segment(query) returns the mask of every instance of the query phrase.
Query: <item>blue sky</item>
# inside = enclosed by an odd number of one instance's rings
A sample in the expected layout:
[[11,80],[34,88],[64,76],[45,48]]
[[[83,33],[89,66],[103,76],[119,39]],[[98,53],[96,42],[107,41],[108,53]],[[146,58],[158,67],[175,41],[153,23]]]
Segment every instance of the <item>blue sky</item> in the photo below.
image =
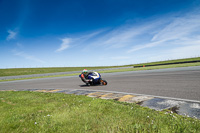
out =
[[113,0],[0,0],[0,68],[42,67],[56,67],[95,66],[123,65],[182,58],[199,57],[200,55],[200,0]]

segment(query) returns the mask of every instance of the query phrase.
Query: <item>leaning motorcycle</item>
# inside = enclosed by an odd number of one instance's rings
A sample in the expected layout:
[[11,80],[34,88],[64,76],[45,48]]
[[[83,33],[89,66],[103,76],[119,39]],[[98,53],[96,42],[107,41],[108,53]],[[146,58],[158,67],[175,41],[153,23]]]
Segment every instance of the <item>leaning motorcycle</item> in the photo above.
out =
[[80,74],[79,76],[84,83],[86,83],[86,85],[89,85],[87,86],[92,85],[107,85],[107,81],[102,79],[100,74],[96,72],[90,72],[87,77],[87,80],[84,76],[84,74]]

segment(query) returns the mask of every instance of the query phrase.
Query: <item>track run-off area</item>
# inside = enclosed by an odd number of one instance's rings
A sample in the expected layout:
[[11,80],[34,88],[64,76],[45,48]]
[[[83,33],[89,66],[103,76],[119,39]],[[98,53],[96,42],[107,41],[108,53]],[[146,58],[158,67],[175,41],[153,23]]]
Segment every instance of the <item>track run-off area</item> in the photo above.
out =
[[17,90],[40,89],[65,89],[72,90],[76,89],[81,90],[81,89],[86,90],[95,90],[106,91],[121,92],[139,94],[149,95],[153,96],[166,97],[189,100],[200,101],[200,66],[193,67],[172,68],[164,69],[151,70],[139,71],[121,72],[115,73],[102,73],[102,78],[108,81],[108,86],[85,86],[78,76],[70,76],[62,77],[48,78],[34,79],[22,80],[12,81],[0,82],[0,90]]

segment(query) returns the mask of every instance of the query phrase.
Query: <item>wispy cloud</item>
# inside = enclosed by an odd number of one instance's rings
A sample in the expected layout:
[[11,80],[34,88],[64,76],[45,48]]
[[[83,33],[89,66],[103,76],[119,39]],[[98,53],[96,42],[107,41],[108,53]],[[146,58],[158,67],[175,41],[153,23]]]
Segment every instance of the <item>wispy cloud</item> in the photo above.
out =
[[[129,48],[128,53],[134,52],[140,50],[153,47],[165,45],[169,46],[170,45],[174,46],[177,45],[191,45],[198,46],[197,44],[200,38],[199,37],[200,33],[199,28],[200,30],[200,18],[199,11],[195,12],[192,12],[183,16],[179,17],[170,18],[170,23],[166,25],[156,33],[154,34],[153,34],[152,38],[147,41],[148,42],[143,44],[143,43],[133,46],[130,50]],[[190,42],[196,42],[195,44]],[[169,20],[165,20],[168,21],[169,21]]]
[[[125,60],[130,58],[134,58],[136,51],[141,51],[145,50],[154,55],[162,57],[166,57],[168,59],[166,55],[170,56],[171,55],[178,57],[178,54],[175,54],[173,50],[174,49],[182,51],[186,51],[187,47],[191,52],[190,56],[188,53],[188,56],[192,57],[192,49],[196,54],[199,53],[195,49],[198,49],[200,44],[199,42],[200,38],[200,11],[195,11],[185,14],[171,14],[154,18],[149,18],[149,19],[137,24],[133,23],[125,24],[120,26],[113,29],[106,29],[87,34],[76,35],[75,37],[65,38],[66,40],[61,44],[60,48],[55,51],[58,52],[62,51],[70,47],[84,46],[82,50],[89,51],[94,54],[97,54],[98,50],[100,54],[105,52],[105,55],[111,57],[108,59],[115,60]],[[163,51],[163,53],[159,52],[160,54],[152,53],[156,51],[151,51],[150,48],[154,48],[159,51]],[[139,57],[143,56],[137,53],[137,56]],[[120,51],[120,57],[118,55]]]
[[186,14],[176,15],[178,14],[173,14],[157,17],[159,18],[153,19],[149,19],[149,21],[143,22],[139,24],[126,24],[121,26],[114,29],[109,29],[106,31],[100,36],[99,36],[93,40],[86,44],[86,48],[84,49],[90,49],[96,46],[96,47],[115,50],[116,49],[123,49],[121,48],[127,49],[124,53],[128,54],[149,48],[164,46],[168,46],[172,45],[173,48],[176,45],[194,45],[190,42],[196,42],[195,47],[199,39],[200,33],[199,28],[200,30],[200,11],[196,10],[197,11],[192,11]]
[[164,40],[174,40],[179,39],[179,40],[192,35],[193,36],[195,35],[191,33],[197,32],[200,30],[198,30],[200,27],[200,15],[196,14],[195,15],[191,14],[181,17],[179,17],[175,18],[172,22],[161,30],[161,31],[154,35],[151,41]]
[[86,33],[77,37],[77,36],[73,39],[77,41],[75,42],[83,43],[97,36],[106,30],[104,29],[96,31],[90,33]]
[[9,35],[7,36],[6,40],[8,41],[16,38],[17,32],[11,31],[13,30],[8,30]]
[[65,38],[61,39],[62,41],[61,46],[60,44],[60,48],[57,49],[56,52],[60,52],[68,48],[69,48],[70,45],[69,45],[71,42],[71,38]]
[[28,54],[24,52],[20,52],[15,50],[11,51],[15,54],[14,55],[22,57],[28,60],[29,60],[41,63],[46,63],[46,62],[34,56]]
[[129,50],[128,49],[128,53],[134,52],[140,50],[147,48],[153,47],[160,44],[161,43],[163,42],[161,41],[157,41],[159,42],[154,42],[146,44],[141,45],[137,45],[133,47]]
[[66,37],[60,40],[63,42],[59,45],[61,46],[54,52],[61,52],[69,48],[70,47],[74,47],[85,44],[86,43],[91,39],[92,39],[104,31],[104,28],[103,30],[99,30],[94,32],[88,33],[77,35],[73,37]]
[[[126,24],[121,26],[114,29],[108,29],[100,36],[91,42],[87,45],[87,49],[92,47],[95,46],[99,47],[103,47],[106,49],[117,49],[126,48],[130,49],[131,46],[134,46],[138,44],[138,41],[144,43],[146,35],[152,35],[157,29],[160,25],[164,23],[164,24],[167,23],[162,21],[164,20],[158,20],[160,21],[155,21],[151,23],[130,24]],[[153,29],[155,30],[152,30]]]
[[114,30],[108,32],[106,35],[99,39],[100,43],[102,44],[108,48],[120,48],[130,46],[128,45],[133,44],[135,38],[142,33],[144,33],[144,32],[149,30],[150,26],[146,25],[148,26],[140,27],[141,28],[134,26],[129,25],[125,25],[123,26],[118,28]]

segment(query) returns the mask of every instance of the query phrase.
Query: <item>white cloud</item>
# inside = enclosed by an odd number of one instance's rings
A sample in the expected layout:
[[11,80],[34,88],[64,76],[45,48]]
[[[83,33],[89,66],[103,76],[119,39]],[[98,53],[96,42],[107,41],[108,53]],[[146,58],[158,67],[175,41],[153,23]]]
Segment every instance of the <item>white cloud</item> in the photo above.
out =
[[200,34],[200,30],[199,32],[200,26],[200,18],[199,11],[197,12],[192,12],[183,16],[174,18],[173,19],[171,18],[167,19],[166,21],[170,20],[170,23],[166,25],[161,29],[154,34],[153,35],[151,39],[145,43],[142,43],[134,46],[126,52],[130,53],[144,49],[153,47],[166,45],[167,46],[172,45],[170,46],[181,45],[192,45],[192,42],[199,42],[200,38],[199,36]]
[[36,57],[23,52],[18,52],[20,51],[13,50],[14,55],[22,57],[28,60],[29,60],[41,63],[46,63],[46,62],[38,58],[36,58]]
[[123,26],[118,28],[114,30],[108,32],[105,35],[98,39],[98,43],[101,45],[105,46],[107,48],[121,48],[129,46],[133,44],[135,39],[137,39],[138,36],[148,31],[152,26],[150,25],[144,25],[137,27],[138,26],[125,25]]
[[152,38],[152,41],[161,40],[173,40],[178,39],[189,36],[193,35],[195,35],[191,33],[197,32],[199,31],[200,25],[200,15],[196,14],[188,14],[185,16],[176,18],[168,25],[164,28],[157,34]]
[[147,48],[153,47],[161,44],[163,41],[156,41],[158,42],[154,42],[146,44],[141,45],[137,45],[133,47],[129,50],[126,52],[130,53],[133,52]]
[[9,35],[7,36],[6,40],[8,41],[16,38],[17,32],[11,31],[13,30],[8,30]]
[[68,48],[69,48],[70,45],[69,45],[71,41],[71,39],[69,38],[65,38],[60,40],[62,40],[62,45],[61,43],[60,48],[57,49],[56,52],[60,52]]
[[[60,48],[55,51],[60,52],[72,46],[74,47],[82,45],[85,46],[81,49],[88,52],[99,53],[104,53],[108,56],[113,60],[124,60],[135,57],[136,51],[142,51],[137,53],[137,58],[142,57],[144,53],[149,55],[145,56],[150,60],[150,56],[154,56],[158,58],[160,57],[164,57],[169,60],[170,55],[174,55],[174,59],[180,55],[176,54],[172,49],[176,49],[180,51],[187,51],[184,49],[188,48],[188,56],[193,56],[192,52],[193,53],[198,54],[198,50],[195,50],[195,48],[198,49],[200,44],[199,42],[200,40],[200,18],[199,11],[195,12],[191,12],[187,14],[182,14],[178,16],[177,14],[170,14],[166,16],[161,16],[154,19],[149,17],[149,20],[139,21],[142,23],[138,23],[126,24],[121,26],[114,29],[107,29],[101,30],[88,34],[75,35],[76,37],[69,38],[65,38],[66,40],[61,44]],[[187,56],[186,53],[183,57]],[[120,57],[118,55],[120,51]],[[156,49],[149,49],[154,48]]]
[[94,32],[82,35],[79,35],[81,36],[77,38],[77,36],[75,40],[79,42],[79,41],[83,42],[88,40],[96,36],[105,31],[105,29],[101,29],[103,30],[94,31]]
[[[91,38],[92,39],[101,33],[105,31],[104,28],[103,30],[99,30],[91,33],[87,33],[74,36],[76,37],[72,37],[68,38],[68,37],[62,39],[61,38],[62,42],[60,46],[60,48],[59,48],[54,52],[60,52],[64,50],[65,50],[70,47],[74,47],[86,44],[88,45],[88,40],[89,42]],[[93,44],[94,46],[94,43]]]
[[95,46],[100,47],[106,49],[114,49],[129,48],[130,50],[131,46],[133,46],[138,44],[138,41],[139,39],[142,44],[145,40],[142,39],[144,39],[148,34],[148,36],[152,34],[158,30],[162,24],[165,24],[164,20],[155,21],[155,19],[153,22],[149,22],[149,21],[145,23],[143,22],[139,24],[126,24],[121,26],[114,29],[109,29],[99,36],[93,41],[88,44],[87,45],[86,49],[89,49]]

